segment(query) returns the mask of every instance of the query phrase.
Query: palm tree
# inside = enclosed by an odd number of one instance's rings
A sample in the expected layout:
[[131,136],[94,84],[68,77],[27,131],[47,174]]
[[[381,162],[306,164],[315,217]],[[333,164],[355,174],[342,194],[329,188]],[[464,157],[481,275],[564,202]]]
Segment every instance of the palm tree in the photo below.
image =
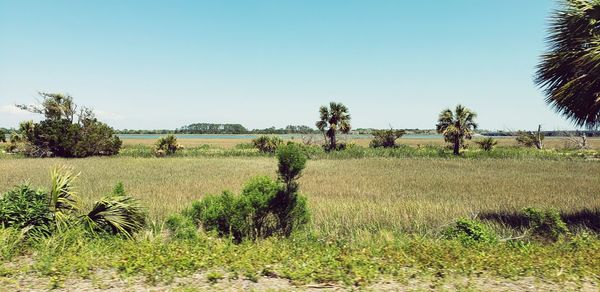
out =
[[336,135],[338,131],[345,134],[349,132],[351,128],[350,121],[350,116],[348,112],[348,108],[341,103],[331,102],[328,109],[327,106],[320,106],[320,120],[316,122],[317,128],[325,135],[325,139],[329,142],[328,150],[333,150],[337,149],[337,144]]
[[600,125],[600,40],[598,36],[600,32],[600,0],[565,0],[562,9],[557,11],[552,18],[548,40],[549,44],[549,51],[543,54],[536,74],[535,83],[544,90],[546,97],[546,102],[552,106],[556,111],[565,116],[576,125],[594,128]]
[[459,155],[460,148],[464,146],[464,139],[471,139],[475,129],[477,128],[477,124],[475,123],[476,113],[461,105],[457,105],[454,112],[449,108],[444,110],[440,113],[436,127],[437,132],[444,135],[445,141],[453,144],[453,151],[454,155]]

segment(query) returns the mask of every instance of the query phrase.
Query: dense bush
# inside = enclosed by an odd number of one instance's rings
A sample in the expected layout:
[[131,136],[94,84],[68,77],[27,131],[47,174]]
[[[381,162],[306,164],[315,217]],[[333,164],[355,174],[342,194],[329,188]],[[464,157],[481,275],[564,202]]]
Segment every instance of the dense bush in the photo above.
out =
[[558,240],[560,237],[569,233],[568,227],[561,217],[559,211],[552,209],[542,210],[530,207],[523,210],[529,222],[529,225],[532,235],[551,240]]
[[178,149],[182,148],[177,142],[177,138],[173,135],[171,134],[164,137],[159,138],[157,142],[155,144],[155,155],[160,157],[163,156],[167,156],[175,154]]
[[191,240],[197,238],[197,227],[189,216],[185,216],[181,214],[172,214],[166,219],[165,224],[166,227],[174,238]]
[[35,190],[28,185],[20,185],[0,196],[0,226],[22,229],[27,227],[38,229],[44,232],[49,232],[48,228],[53,220],[53,215],[50,209],[50,203],[48,194],[42,190]]
[[58,231],[84,227],[93,234],[101,233],[118,234],[130,237],[144,226],[146,214],[144,209],[131,197],[126,195],[122,185],[118,184],[112,194],[104,197],[94,203],[91,211],[82,214],[80,207],[81,203],[73,188],[73,182],[78,176],[63,168],[55,168],[52,172],[50,190],[35,190],[27,185],[19,186],[9,191],[0,197],[0,226],[21,229],[26,232],[30,230],[39,231],[43,234],[48,234]]
[[[19,129],[19,139],[13,142],[10,150],[22,152],[29,156],[41,157],[48,156],[71,157],[84,157],[98,155],[113,155],[118,153],[122,143],[120,139],[114,135],[114,130],[107,125],[98,121],[91,110],[84,108],[78,110],[69,95],[41,93],[43,100],[40,105],[18,105],[19,108],[44,115],[45,119],[38,123],[34,123],[30,121],[22,123]],[[25,146],[19,144],[27,144]]]
[[480,140],[475,141],[475,143],[479,145],[479,147],[485,151],[491,151],[498,143],[499,142],[491,137],[487,137]]
[[253,147],[257,149],[261,152],[266,153],[275,153],[278,147],[283,144],[283,140],[280,138],[276,136],[268,136],[264,135],[259,137],[252,140],[252,144],[255,146]]
[[481,243],[488,243],[497,241],[497,237],[492,230],[482,223],[474,220],[461,219],[458,220],[451,226],[444,231],[444,236],[449,239],[456,239],[460,241],[464,244]]
[[[226,191],[219,195],[212,195],[192,203],[191,208],[185,210],[183,214],[208,231],[216,232],[219,236],[230,236],[237,242],[247,239],[265,238],[274,235],[288,236],[295,230],[308,223],[309,215],[307,208],[306,199],[298,194],[298,185],[297,180],[305,166],[306,158],[300,146],[292,143],[279,148],[277,153],[279,177],[277,181],[265,176],[256,177],[247,182],[239,196]],[[177,219],[170,219],[174,224]]]
[[377,148],[381,147],[386,148],[392,148],[396,147],[395,141],[403,136],[406,132],[403,130],[396,130],[390,129],[388,130],[376,130],[372,132],[374,139],[370,142],[369,146],[372,148]]

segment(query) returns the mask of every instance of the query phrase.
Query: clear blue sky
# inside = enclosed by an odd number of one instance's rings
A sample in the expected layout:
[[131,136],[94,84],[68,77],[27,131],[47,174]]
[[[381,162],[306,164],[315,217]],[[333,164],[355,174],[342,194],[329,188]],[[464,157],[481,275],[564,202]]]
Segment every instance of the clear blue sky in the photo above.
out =
[[553,0],[538,0],[322,1],[147,1],[115,0],[89,1],[58,1],[0,0],[0,126],[14,126],[31,115],[15,112],[12,104],[35,102],[37,91],[64,92],[73,95],[79,104],[93,106],[100,118],[116,128],[173,128],[195,122],[219,122],[240,123],[250,128],[304,124],[312,126],[318,117],[318,107],[331,101],[343,102],[349,107],[355,127],[433,128],[438,114],[444,108],[461,103],[478,112],[480,128],[489,129],[533,129],[539,122],[547,129],[570,129],[571,124],[556,114],[544,103],[542,94],[532,81],[539,54],[544,51],[546,30],[549,15],[559,4]]

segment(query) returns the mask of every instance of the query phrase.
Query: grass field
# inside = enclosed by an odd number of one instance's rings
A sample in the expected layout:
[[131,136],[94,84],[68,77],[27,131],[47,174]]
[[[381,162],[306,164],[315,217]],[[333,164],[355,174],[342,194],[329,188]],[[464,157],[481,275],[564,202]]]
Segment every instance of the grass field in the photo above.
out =
[[[213,139],[188,138],[184,139],[178,139],[178,142],[182,145],[188,147],[192,147],[204,145],[208,145],[212,147],[229,148],[233,148],[237,145],[243,143],[250,143],[252,139]],[[444,140],[440,138],[399,138],[396,143],[410,146],[441,145],[445,144]],[[566,138],[556,137],[549,137],[544,140],[545,147],[550,148],[560,148],[565,146]],[[124,145],[151,145],[156,142],[154,139],[137,139],[123,139]],[[497,137],[499,147],[500,146],[515,146],[516,144],[514,137]],[[345,141],[354,143],[361,146],[368,147],[371,139],[361,138],[346,138]],[[600,137],[593,137],[588,139],[589,148],[600,150]],[[470,146],[477,148],[474,142],[480,138],[476,138],[466,143]],[[300,136],[294,139],[289,139],[289,141],[302,142],[302,137]]]
[[[108,193],[117,182],[123,182],[127,191],[148,207],[150,226],[131,240],[116,238],[91,238],[75,230],[32,241],[24,240],[18,231],[0,228],[0,287],[10,290],[60,288],[80,290],[93,289],[179,289],[186,291],[207,290],[341,288],[382,290],[521,290],[525,289],[598,291],[600,279],[600,174],[600,164],[597,159],[538,159],[536,150],[511,149],[522,154],[519,159],[509,158],[397,157],[390,158],[363,156],[325,156],[309,160],[300,182],[301,192],[307,197],[312,219],[308,229],[288,238],[274,238],[238,244],[201,231],[196,240],[181,240],[170,237],[163,225],[165,217],[186,208],[194,200],[226,190],[238,192],[249,178],[258,175],[275,176],[277,161],[273,156],[242,153],[242,156],[141,158],[127,156],[68,159],[51,158],[35,159],[18,157],[0,158],[0,191],[5,191],[17,184],[27,182],[35,186],[50,186],[49,172],[55,166],[66,165],[81,173],[76,183],[78,193],[87,204]],[[517,216],[526,207],[551,208],[558,209],[573,233],[566,238],[555,242],[520,239],[528,231]],[[496,231],[501,241],[469,245],[443,238],[443,231],[459,218],[477,218]],[[216,151],[229,145],[218,144],[209,148]]]
[[[362,230],[422,231],[441,226],[461,217],[470,217],[482,212],[516,211],[528,206],[551,207],[571,212],[592,206],[600,206],[600,164],[593,161],[490,160],[400,159],[372,159],[322,160],[310,161],[300,182],[302,192],[308,195],[314,228],[322,232],[349,233]],[[215,194],[225,190],[239,191],[248,178],[257,175],[274,175],[276,167],[275,158],[184,158],[150,159],[121,157],[117,158],[57,159],[25,159],[5,160],[0,162],[0,171],[9,175],[0,176],[0,189],[5,190],[14,185],[28,180],[35,185],[49,185],[49,169],[56,165],[69,165],[82,174],[77,184],[81,196],[89,202],[108,192],[116,182],[122,181],[130,192],[140,199],[149,209],[151,217],[158,219],[187,206],[190,202],[207,194]]]

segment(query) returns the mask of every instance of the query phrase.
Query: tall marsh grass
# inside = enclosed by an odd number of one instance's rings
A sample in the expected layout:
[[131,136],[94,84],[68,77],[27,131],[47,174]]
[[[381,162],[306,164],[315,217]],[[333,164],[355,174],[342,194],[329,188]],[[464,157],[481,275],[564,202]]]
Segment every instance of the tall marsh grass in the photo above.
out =
[[[362,231],[389,230],[407,232],[427,233],[446,225],[458,218],[470,218],[486,212],[517,212],[526,207],[553,208],[569,213],[574,213],[592,206],[600,206],[600,163],[595,161],[573,160],[486,159],[392,158],[363,158],[365,159],[310,160],[300,181],[302,192],[307,197],[312,215],[312,227],[316,232],[326,234],[350,234]],[[47,171],[55,165],[67,164],[82,174],[77,183],[80,196],[88,205],[110,191],[115,181],[122,181],[130,194],[147,206],[152,219],[157,220],[179,211],[191,202],[209,194],[217,194],[225,190],[238,192],[245,181],[256,175],[274,176],[277,165],[274,157],[251,157],[201,158],[179,157],[171,158],[98,157],[82,159],[18,159],[0,160],[0,190],[9,190],[12,186],[28,180],[34,185],[48,185]]]

